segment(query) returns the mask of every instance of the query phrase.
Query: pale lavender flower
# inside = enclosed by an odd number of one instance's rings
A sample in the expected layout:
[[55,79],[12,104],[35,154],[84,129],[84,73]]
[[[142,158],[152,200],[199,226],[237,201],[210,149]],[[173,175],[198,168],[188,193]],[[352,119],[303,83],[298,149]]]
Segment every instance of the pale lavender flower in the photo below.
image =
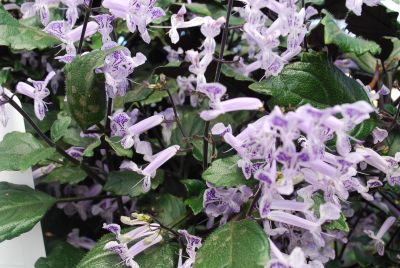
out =
[[381,142],[388,137],[388,132],[384,129],[382,129],[378,127],[376,127],[372,132],[373,140],[374,144]]
[[92,249],[95,246],[96,242],[94,240],[84,236],[80,236],[79,233],[80,232],[78,228],[74,228],[67,236],[67,242],[73,246],[77,248],[82,248],[88,250]]
[[112,40],[110,36],[113,30],[113,22],[115,18],[113,15],[105,14],[100,14],[102,15],[93,16],[94,20],[96,21],[99,26],[98,31],[101,34],[103,47],[107,47],[107,46]]
[[49,165],[34,169],[32,172],[33,179],[37,179],[46,175],[50,174],[56,167],[56,165],[55,164],[51,164]]
[[35,16],[36,13],[39,12],[39,16],[42,24],[45,26],[49,23],[50,17],[50,15],[49,8],[53,7],[57,7],[59,4],[60,0],[36,0],[33,2],[27,2],[22,4],[21,7],[21,11],[23,15],[23,18],[29,18]]
[[67,153],[74,158],[80,161],[81,161],[83,157],[83,153],[85,149],[86,148],[80,147],[71,147],[65,151],[67,152]]
[[150,157],[148,157],[150,162],[145,168],[139,168],[136,163],[130,161],[126,161],[122,163],[120,168],[130,170],[144,176],[143,181],[143,188],[144,192],[148,192],[151,187],[151,178],[155,177],[157,169],[170,159],[175,156],[180,148],[181,147],[177,145],[173,145],[154,155]]
[[197,81],[196,77],[192,74],[187,77],[178,76],[176,80],[179,90],[179,92],[174,97],[174,102],[181,105],[184,104],[186,96],[190,94],[190,102],[192,106],[192,107],[196,107],[198,104],[198,99],[197,95],[191,93],[195,91],[196,87],[196,81]]
[[184,4],[183,4],[177,13],[178,14],[173,14],[171,17],[171,28],[168,33],[172,43],[175,44],[179,41],[179,34],[177,30],[177,29],[184,28],[194,27],[199,26],[204,22],[204,18],[202,17],[197,17],[193,18],[190,20],[185,22],[184,19],[184,15],[187,13],[186,8]]
[[220,220],[219,224],[222,225],[226,223],[228,219],[232,214],[240,212],[240,208],[243,203],[247,202],[252,195],[252,192],[250,188],[246,186],[242,186],[235,188],[219,188],[209,185],[209,188],[204,192],[203,201],[203,207],[205,208],[205,212],[209,218],[207,225],[208,228],[211,228],[214,223],[216,217],[222,216]]
[[195,261],[196,254],[196,250],[200,248],[202,245],[201,240],[203,240],[199,237],[190,234],[185,230],[178,230],[178,234],[179,233],[184,236],[184,237],[186,241],[186,252],[188,256],[188,258],[183,262],[182,257],[183,259],[182,249],[180,249],[179,253],[178,268],[188,268],[192,267]]
[[50,93],[49,88],[48,90],[47,85],[54,76],[56,72],[50,72],[46,77],[44,81],[36,81],[29,78],[28,80],[32,85],[32,86],[24,82],[19,82],[16,87],[16,91],[21,94],[23,94],[33,99],[34,101],[34,109],[36,117],[40,120],[44,119],[47,108],[47,104],[44,100]]
[[84,4],[84,0],[61,0],[62,3],[67,6],[66,16],[68,23],[71,27],[74,26],[79,16],[78,11],[78,6]]
[[362,5],[365,4],[368,6],[375,6],[379,4],[380,2],[380,0],[346,0],[346,7],[356,15],[359,16],[361,16],[362,10]]
[[130,148],[141,141],[139,139],[140,134],[141,134],[152,128],[161,124],[164,120],[164,116],[162,114],[158,114],[153,116],[152,116],[140,121],[133,125],[127,128],[126,133],[122,140],[121,141],[121,145],[126,149]]
[[183,53],[183,49],[179,47],[177,50],[175,50],[169,46],[164,46],[163,49],[168,53],[167,58],[168,62],[179,62],[180,60],[180,55],[184,54]]
[[392,217],[388,217],[382,225],[378,232],[376,234],[371,230],[364,230],[365,233],[373,240],[376,250],[380,256],[384,256],[385,244],[382,238],[387,233],[391,226],[395,223],[396,219],[395,217],[391,216]]
[[[162,241],[162,237],[160,231],[161,230],[159,225],[155,223],[151,223],[143,221],[138,224],[132,224],[140,226],[125,234],[121,234],[121,229],[119,225],[115,224],[110,224],[108,225],[104,224],[103,228],[115,234],[117,241],[113,241],[109,242],[104,246],[104,250],[110,251],[118,254],[126,266],[133,268],[140,268],[136,261],[134,261],[135,256],[139,254],[148,248]],[[131,242],[135,242],[132,246],[128,246]]]
[[164,115],[165,121],[168,121],[161,124],[162,128],[162,132],[163,140],[167,143],[165,144],[170,144],[171,140],[172,131],[175,125],[175,114],[173,108],[168,108],[161,112],[160,114]]
[[156,0],[128,0],[130,1],[122,0],[103,0],[102,6],[109,9],[110,13],[119,18],[126,19],[128,28],[133,34],[137,30],[138,30],[142,38],[146,43],[150,43],[150,36],[147,30],[147,25],[159,18],[165,16],[165,12],[160,8],[155,6]]
[[112,132],[111,133],[112,136],[125,136],[127,132],[127,129],[135,123],[136,123],[138,116],[139,111],[138,109],[134,109],[129,116],[127,113],[123,112],[119,112],[119,111],[115,112],[113,116],[110,116],[111,123],[110,126]]

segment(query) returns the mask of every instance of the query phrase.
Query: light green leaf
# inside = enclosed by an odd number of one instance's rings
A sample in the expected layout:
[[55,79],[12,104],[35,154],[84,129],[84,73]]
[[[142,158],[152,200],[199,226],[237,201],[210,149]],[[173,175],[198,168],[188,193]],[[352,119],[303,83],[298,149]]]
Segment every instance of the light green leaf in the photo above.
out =
[[25,50],[42,49],[55,46],[60,43],[60,41],[39,29],[28,26],[22,24],[9,13],[8,13],[0,3],[0,45],[8,46],[16,50]]
[[186,208],[182,200],[179,198],[170,194],[164,194],[156,201],[154,206],[157,212],[157,219],[162,223],[167,226],[171,225],[171,224],[175,223],[176,220],[182,218],[186,213]]
[[42,179],[40,179],[40,183],[45,183],[58,182],[62,184],[66,183],[69,184],[75,184],[80,182],[84,180],[87,176],[85,172],[81,169],[78,167],[73,167],[63,166],[53,170],[52,172]]
[[237,155],[233,156],[215,160],[207,170],[202,174],[202,178],[207,181],[213,183],[217,187],[231,187],[248,184],[251,182],[246,180],[241,170],[237,166],[237,161],[241,158]]
[[230,268],[241,268],[245,267],[258,268],[263,268],[270,258],[270,248],[268,238],[260,226],[255,222],[248,220],[243,220],[241,221],[233,221],[219,228],[210,235],[205,241],[203,245],[198,251],[194,268],[215,268],[219,267]]
[[71,114],[82,129],[86,129],[104,119],[106,106],[106,95],[104,87],[102,74],[95,74],[95,69],[102,67],[106,56],[114,51],[120,49],[120,46],[106,51],[99,50],[90,52],[86,54],[78,56],[70,63],[65,66],[67,100]]
[[[104,190],[113,193],[117,195],[135,197],[144,194],[142,185],[143,183],[143,176],[131,171],[112,171],[109,175],[106,183],[104,186]],[[152,184],[151,185],[151,189],[156,189],[162,182],[164,178],[164,173],[162,170],[158,170],[155,178],[151,179]]]
[[84,147],[86,147],[91,144],[94,140],[93,138],[85,137],[81,137],[80,134],[81,133],[80,129],[71,127],[66,130],[63,136],[63,140],[64,142],[73,146]]
[[135,260],[141,268],[175,268],[177,265],[177,254],[179,253],[179,249],[177,245],[165,242],[158,245],[150,248],[146,250],[137,256]]
[[120,142],[121,138],[119,137],[114,137],[110,138],[106,136],[105,139],[108,144],[109,144],[116,153],[118,156],[132,158],[133,154],[133,153],[132,149],[127,149],[123,148]]
[[365,54],[363,53],[369,52],[374,55],[379,54],[381,50],[380,46],[376,43],[372,41],[365,40],[360,37],[354,37],[342,31],[336,23],[333,17],[326,11],[322,11],[325,13],[325,17],[320,21],[325,27],[324,36],[325,44],[333,44],[339,47],[340,51],[345,53],[348,52],[352,52],[358,55]]
[[93,157],[94,154],[94,150],[101,145],[101,141],[102,140],[98,139],[96,140],[92,143],[88,145],[86,149],[84,150],[83,155],[83,156],[88,157]]
[[0,171],[7,170],[25,170],[41,161],[46,159],[52,156],[55,152],[55,148],[47,148],[42,145],[31,133],[12,132],[5,135],[3,139],[0,143]]
[[65,242],[60,241],[56,244],[47,257],[41,257],[37,260],[35,264],[35,268],[68,268],[75,267],[84,255],[84,251],[73,246]]
[[24,185],[18,185],[5,182],[0,182],[0,242],[4,240],[8,240],[18,236],[30,230],[39,222],[46,212],[55,202],[54,198],[42,192],[33,189]]
[[[272,96],[269,106],[273,107],[277,105],[285,107],[297,107],[308,103],[318,108],[324,108],[331,107],[338,104],[353,103],[362,100],[370,102],[368,97],[362,86],[353,79],[349,78],[331,63],[328,60],[323,54],[304,54],[301,62],[289,63],[278,76],[269,78],[261,82],[251,84],[249,88],[258,93]],[[373,130],[376,124],[375,117],[364,122],[357,127],[352,134],[355,138],[364,139]]]
[[67,116],[59,116],[59,117],[53,124],[51,128],[51,136],[53,140],[55,142],[62,138],[72,121],[71,117]]
[[385,61],[384,63],[386,68],[387,69],[389,70],[397,66],[400,60],[400,40],[397,38],[391,37],[387,37],[392,41],[393,45],[393,49],[391,53]]

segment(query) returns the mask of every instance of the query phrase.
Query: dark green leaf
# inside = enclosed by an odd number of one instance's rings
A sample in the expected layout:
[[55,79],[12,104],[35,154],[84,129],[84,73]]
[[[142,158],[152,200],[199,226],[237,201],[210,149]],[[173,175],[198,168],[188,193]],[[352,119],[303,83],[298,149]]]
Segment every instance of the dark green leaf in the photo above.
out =
[[40,180],[41,183],[45,183],[58,182],[62,184],[66,183],[69,184],[74,184],[78,183],[82,181],[86,178],[86,174],[83,170],[78,167],[73,167],[64,166],[57,168],[54,170],[49,174],[47,176]]
[[268,239],[261,227],[255,222],[248,220],[243,220],[237,222],[233,221],[219,228],[210,235],[205,241],[203,245],[198,251],[194,268],[215,268],[219,267],[230,268],[241,268],[245,267],[258,268],[264,268],[270,257],[270,249]]
[[96,85],[96,81],[102,80],[103,74],[95,74],[95,69],[102,67],[106,56],[119,48],[119,47],[113,49],[105,51],[97,50],[77,57],[70,63],[65,66],[67,101],[72,115],[82,129],[86,129],[104,119],[106,106],[106,95],[103,82]]
[[110,138],[106,136],[105,139],[108,144],[109,144],[116,153],[118,156],[132,158],[133,154],[133,153],[132,149],[127,149],[123,148],[120,142],[121,138],[119,137],[114,137]]
[[60,43],[60,41],[39,29],[28,26],[22,24],[4,9],[4,8],[0,3],[0,45],[8,46],[13,49],[20,50],[25,50],[42,49],[53,46]]
[[55,142],[62,138],[62,137],[65,133],[71,123],[72,119],[68,116],[60,116],[53,124],[51,128],[51,136],[52,138]]
[[[105,190],[118,195],[125,196],[135,197],[144,194],[142,186],[142,182],[143,176],[140,175],[134,172],[128,171],[114,171],[110,173],[106,183],[104,186],[104,190]],[[155,178],[152,179],[152,183],[151,188],[155,189],[162,183],[164,176],[163,170],[158,170]]]
[[385,144],[388,148],[387,155],[392,156],[394,157],[397,152],[400,152],[400,133],[393,131],[391,132],[390,132],[388,136],[385,140]]
[[229,157],[215,160],[207,170],[202,174],[202,178],[207,181],[213,183],[217,187],[232,187],[247,184],[251,181],[246,180],[241,170],[237,166],[237,161],[241,158],[236,155]]
[[12,132],[5,135],[3,139],[0,143],[0,171],[5,170],[25,170],[41,161],[46,159],[52,156],[55,152],[55,148],[47,148],[42,145],[31,133]]
[[4,240],[8,240],[18,236],[30,230],[39,222],[46,212],[55,202],[54,198],[42,192],[33,189],[24,185],[18,185],[5,182],[0,182],[0,242]]
[[204,182],[200,180],[188,179],[184,179],[186,180],[181,180],[181,181],[184,185],[188,193],[188,195],[197,195],[206,189],[206,186]]
[[[196,215],[203,211],[203,194],[201,194],[197,197],[191,197],[186,199],[184,203],[189,206],[195,216]],[[204,194],[204,191],[203,192]]]
[[186,208],[182,200],[179,198],[175,196],[168,194],[164,194],[156,201],[155,206],[157,213],[157,219],[162,223],[167,226],[171,225],[186,215]]
[[[272,96],[272,100],[269,103],[271,107],[277,105],[285,107],[296,107],[308,103],[318,108],[324,108],[333,106],[338,104],[351,103],[358,101],[363,100],[369,103],[369,99],[362,86],[353,79],[349,78],[331,63],[327,59],[323,54],[304,54],[301,62],[297,62],[287,65],[281,73],[275,77],[271,77],[266,80],[250,85],[250,88],[258,93]],[[364,122],[356,128],[352,134],[356,138],[363,139],[375,128],[376,122],[375,117]]]
[[[202,135],[204,128],[204,121],[199,117],[199,113],[197,110],[189,109],[183,109],[178,111],[179,112],[181,124],[187,137],[192,137],[196,135]],[[171,144],[177,144],[182,147],[186,148],[188,145],[179,128],[174,128],[172,132],[171,139]]]
[[380,53],[381,49],[379,45],[372,41],[368,41],[360,38],[361,37],[353,37],[346,33],[341,30],[332,16],[329,12],[325,11],[325,17],[320,22],[325,26],[325,30],[324,34],[325,44],[333,44],[339,47],[341,52],[351,52],[360,55],[369,52],[374,55]]
[[63,140],[64,142],[73,146],[84,147],[86,147],[91,144],[94,140],[93,138],[85,137],[81,137],[80,134],[81,133],[80,129],[76,128],[68,128],[65,132],[63,136]]
[[177,259],[178,249],[177,245],[165,242],[163,243],[152,247],[138,255],[135,259],[141,268],[175,268],[177,264]]
[[35,268],[68,268],[75,267],[84,255],[84,251],[74,247],[66,242],[58,242],[47,257],[42,257],[37,260],[35,264]]
[[206,186],[204,182],[200,180],[187,179],[185,180],[181,180],[181,181],[184,185],[190,197],[186,199],[184,203],[189,206],[192,210],[194,215],[196,215],[200,213],[203,209],[203,197]]
[[94,154],[94,150],[101,145],[101,141],[102,140],[98,139],[96,140],[92,143],[88,145],[86,149],[84,150],[83,155],[83,156],[88,157],[92,157]]
[[[193,146],[193,148],[192,152],[194,158],[199,161],[203,161],[203,140],[201,139],[195,139],[191,142]],[[212,157],[213,153],[212,149],[213,145],[210,143],[208,143],[208,161],[210,164]]]

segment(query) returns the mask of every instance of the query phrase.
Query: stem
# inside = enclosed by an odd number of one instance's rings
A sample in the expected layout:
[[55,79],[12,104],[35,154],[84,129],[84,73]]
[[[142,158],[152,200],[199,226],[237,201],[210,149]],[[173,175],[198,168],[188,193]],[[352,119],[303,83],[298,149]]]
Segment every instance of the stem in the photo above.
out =
[[101,178],[88,166],[76,159],[70,155],[63,149],[55,143],[42,132],[41,130],[29,116],[16,102],[4,94],[3,95],[3,96],[11,106],[21,114],[24,118],[32,127],[43,140],[51,147],[55,148],[57,152],[63,156],[68,160],[75,165],[79,166],[93,179],[97,182],[101,184],[104,184]]
[[261,196],[261,185],[260,185],[255,195],[254,196],[254,197],[250,206],[246,214],[246,218],[249,218],[251,215],[255,207],[257,202]]
[[177,124],[179,129],[180,129],[182,135],[187,141],[187,137],[182,126],[180,122],[179,116],[177,112],[176,106],[172,97],[172,95],[168,88],[165,88],[165,89],[168,94],[170,101],[171,102],[175,117],[176,120],[175,120]]
[[90,0],[89,5],[89,6],[86,11],[83,24],[83,27],[81,35],[79,42],[78,51],[77,49],[77,54],[80,54],[81,52],[83,43],[86,30],[88,22],[89,22],[89,18],[91,13],[93,4],[93,0]]
[[[214,78],[214,82],[219,82],[221,72],[223,57],[229,31],[229,23],[234,1],[232,0],[228,0],[228,5],[225,26],[224,24],[224,29],[222,35],[220,51],[219,56],[217,63],[216,70]],[[206,121],[204,130],[203,135],[203,169],[204,171],[208,166],[208,145],[209,141],[208,137],[209,135],[210,121]]]
[[78,197],[62,198],[57,200],[56,203],[62,203],[75,202],[91,200],[96,200],[107,199],[118,198],[119,196],[112,195],[108,196],[104,195],[98,195],[100,196],[82,197]]

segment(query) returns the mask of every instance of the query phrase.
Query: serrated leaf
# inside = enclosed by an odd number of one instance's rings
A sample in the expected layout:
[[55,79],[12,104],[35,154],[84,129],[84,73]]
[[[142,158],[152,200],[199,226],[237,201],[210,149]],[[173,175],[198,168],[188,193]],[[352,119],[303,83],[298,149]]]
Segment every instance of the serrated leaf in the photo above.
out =
[[94,154],[94,150],[101,145],[101,141],[102,140],[98,139],[96,140],[92,143],[87,146],[83,153],[83,156],[88,157],[92,157]]
[[270,248],[268,239],[261,227],[255,222],[248,220],[230,222],[214,231],[205,241],[197,253],[194,268],[209,268],[213,267],[236,268],[250,267],[253,268],[264,268],[270,257]]
[[160,198],[156,200],[155,205],[154,205],[157,212],[157,214],[156,218],[162,223],[167,226],[168,226],[174,223],[181,218],[186,215],[186,208],[182,200],[179,198],[170,194],[163,194]]
[[4,9],[3,5],[0,4],[0,45],[8,46],[16,50],[25,50],[42,49],[54,46],[60,43],[60,41],[39,29],[22,24],[9,13]]
[[[128,171],[112,171],[109,175],[106,183],[104,186],[104,190],[113,193],[117,195],[135,197],[144,194],[142,186],[142,182],[143,176],[140,175],[134,172]],[[151,189],[156,189],[162,182],[164,178],[164,173],[162,170],[158,170],[155,178],[151,179],[152,184],[151,185]]]
[[84,251],[80,249],[76,248],[69,244],[65,242],[59,241],[55,246],[47,257],[40,257],[35,263],[35,268],[68,268],[75,267],[84,255]]
[[82,129],[86,129],[104,119],[106,107],[106,94],[103,83],[99,83],[96,87],[96,83],[103,79],[103,74],[95,74],[95,70],[103,66],[106,56],[120,48],[118,47],[106,51],[98,50],[82,55],[77,56],[73,61],[65,66],[66,87],[67,101],[71,114],[76,121],[80,125]]
[[25,170],[41,161],[46,159],[52,156],[55,152],[55,148],[47,148],[42,145],[33,135],[29,133],[16,132],[12,132],[5,135],[3,139],[0,143],[0,171],[7,170],[14,171],[21,170]]
[[55,203],[55,198],[24,185],[18,185],[6,182],[0,182],[0,241],[11,239],[31,230],[41,219],[49,208]]
[[205,181],[213,183],[217,187],[233,187],[241,185],[249,184],[250,181],[246,180],[241,170],[237,167],[237,161],[241,158],[237,155],[231,156],[213,161],[211,165],[207,170],[203,172],[202,177]]
[[123,148],[120,142],[121,138],[119,137],[114,137],[110,138],[106,136],[105,139],[105,140],[111,147],[116,153],[118,156],[132,158],[133,154],[133,153],[132,149],[127,149]]
[[369,52],[374,55],[379,54],[381,50],[380,46],[376,43],[372,41],[365,40],[359,37],[354,37],[342,31],[336,23],[336,22],[330,13],[324,10],[325,16],[320,22],[325,26],[324,36],[325,44],[332,44],[337,45],[341,52],[351,52],[360,55]]
[[72,121],[71,117],[67,116],[61,116],[54,122],[50,130],[51,132],[51,136],[53,140],[55,142],[62,138]]
[[[111,234],[106,234],[96,244],[94,248],[89,251],[86,255],[75,268],[108,268],[112,267],[118,268],[122,268],[126,267],[118,255],[112,252],[104,250],[105,244],[111,241],[115,241],[115,235]],[[135,257],[134,260],[138,263],[141,268],[163,268],[176,267],[176,259],[177,249],[172,245],[163,242],[147,249]]]
[[[269,104],[272,107],[276,105],[287,107],[297,107],[308,103],[318,108],[324,108],[331,107],[338,104],[353,103],[362,100],[370,103],[368,96],[360,84],[358,84],[355,80],[348,77],[337,68],[322,54],[304,54],[301,62],[297,62],[286,65],[284,69],[278,76],[269,78],[261,82],[251,84],[249,88],[257,93],[273,96]],[[373,130],[376,125],[376,119],[372,118],[365,121],[357,127],[352,134],[355,138],[363,139]]]
[[63,184],[65,183],[70,184],[76,184],[84,180],[87,176],[85,172],[86,171],[84,171],[78,167],[73,167],[63,166],[53,170],[52,172],[45,177],[41,179],[40,180],[41,183],[48,183],[57,182]]

